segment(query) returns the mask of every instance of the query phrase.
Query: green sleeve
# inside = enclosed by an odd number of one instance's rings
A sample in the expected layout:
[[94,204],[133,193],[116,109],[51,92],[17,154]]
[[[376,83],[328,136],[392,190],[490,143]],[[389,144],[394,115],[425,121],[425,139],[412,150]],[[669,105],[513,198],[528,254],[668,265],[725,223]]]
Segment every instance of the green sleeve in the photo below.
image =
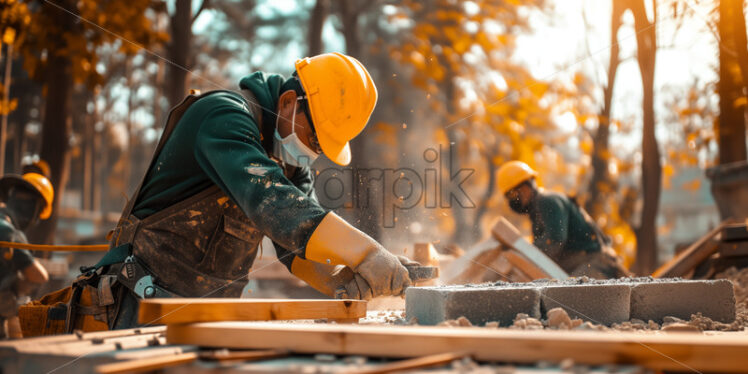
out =
[[306,243],[314,230],[327,213],[315,200],[311,199],[284,176],[282,169],[268,157],[260,143],[260,135],[252,117],[242,106],[228,103],[218,105],[207,114],[198,132],[194,151],[197,162],[209,177],[213,181],[237,203],[252,223],[275,243],[303,257]]
[[[32,255],[29,251],[22,249],[15,249],[3,248],[0,251],[0,255],[4,255],[12,250],[12,256],[9,260],[10,269],[15,272],[15,271],[22,270],[32,264],[34,260]],[[0,241],[14,242],[17,243],[28,243],[24,234],[10,226],[4,219],[0,224]],[[5,276],[5,274],[0,274],[0,276]]]
[[534,241],[535,245],[552,255],[563,249],[568,237],[568,229],[569,223],[568,212],[564,207],[563,202],[555,196],[543,197],[538,201],[538,206],[537,206],[539,218],[534,224],[533,230],[534,232]]
[[[301,168],[295,168],[293,173],[290,178],[290,181],[301,191],[314,201],[317,202],[314,187],[314,179],[312,171],[309,167],[305,167]],[[295,256],[292,252],[285,248],[280,243],[274,242],[273,243],[278,258],[288,269],[290,271]]]

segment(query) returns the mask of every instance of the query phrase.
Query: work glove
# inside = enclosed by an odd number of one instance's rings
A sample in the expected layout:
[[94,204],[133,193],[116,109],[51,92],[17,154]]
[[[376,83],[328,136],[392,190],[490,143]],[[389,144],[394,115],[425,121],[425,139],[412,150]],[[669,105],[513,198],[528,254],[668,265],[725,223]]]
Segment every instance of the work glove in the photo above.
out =
[[[361,274],[356,273],[347,266],[322,264],[308,260],[299,257],[295,257],[292,263],[291,272],[298,277],[323,294],[340,299],[356,299],[367,300],[380,295],[374,292],[369,284]],[[417,264],[402,256],[396,256],[401,264]]]
[[[411,285],[411,281],[407,273],[407,268],[405,275],[407,282],[398,283],[402,286],[399,291],[395,291],[395,287],[390,287],[389,293],[377,293],[370,283],[359,273],[353,273],[353,277],[343,288],[339,288],[335,296],[337,298],[349,298],[367,300],[379,296],[390,295],[397,296],[402,294],[407,287]],[[395,256],[402,266],[413,265],[420,265],[416,262],[412,261],[406,257],[402,256]],[[402,278],[402,274],[399,273],[395,276]],[[400,282],[393,277],[392,280],[396,282]],[[381,277],[377,277],[376,280],[381,280]]]
[[[395,256],[383,248],[380,248],[369,253],[354,271],[355,272],[353,281],[359,289],[359,298],[368,300],[375,297],[382,296],[398,296],[402,294],[407,287],[411,285],[411,281],[407,270],[399,258]],[[350,282],[347,288],[353,288]]]
[[349,285],[352,291],[356,288],[360,297],[366,299],[379,296],[400,295],[411,283],[407,270],[399,258],[389,252],[372,238],[349,224],[334,213],[328,213],[315,229],[306,245],[305,257],[309,260],[324,264],[335,265],[345,265],[359,275],[361,279],[354,277],[355,285]]

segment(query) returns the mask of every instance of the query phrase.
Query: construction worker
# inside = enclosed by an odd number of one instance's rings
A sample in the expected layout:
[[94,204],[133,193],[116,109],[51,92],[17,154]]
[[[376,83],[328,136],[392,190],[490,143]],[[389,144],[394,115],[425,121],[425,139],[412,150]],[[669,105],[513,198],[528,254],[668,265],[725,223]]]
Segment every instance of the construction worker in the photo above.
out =
[[497,174],[498,186],[500,191],[505,197],[511,209],[517,213],[528,215],[532,223],[533,243],[572,276],[586,276],[600,279],[628,276],[628,271],[622,266],[622,262],[611,248],[609,239],[600,229],[586,212],[573,199],[561,194],[548,191],[538,187],[536,180],[537,172],[525,163],[520,161],[510,161],[501,166]]
[[[31,227],[40,219],[47,219],[51,213],[54,192],[51,184],[48,179],[37,173],[27,173],[23,175],[7,175],[0,179],[0,241],[23,243],[28,243],[24,232]],[[0,317],[0,338],[9,337],[15,338],[20,337],[20,327],[17,315],[18,301],[24,299],[33,286],[45,283],[48,279],[48,275],[45,269],[26,249],[0,248]]]
[[[137,325],[138,299],[152,297],[240,297],[263,236],[272,239],[279,260],[295,275],[327,295],[341,294],[351,298],[366,299],[383,295],[400,295],[411,282],[405,264],[407,260],[393,255],[373,239],[319,205],[313,193],[313,177],[309,165],[322,153],[338,165],[347,165],[352,160],[349,142],[364,129],[377,101],[377,90],[367,70],[354,58],[338,53],[329,53],[296,61],[294,74],[289,78],[257,72],[240,79],[241,92],[215,91],[191,95],[172,110],[150,166],[139,188],[131,198],[110,238],[110,250],[98,264],[84,271],[74,286],[83,291],[72,293],[73,315],[87,313],[96,318],[68,323],[69,328],[127,328]],[[94,303],[76,310],[76,305]]]

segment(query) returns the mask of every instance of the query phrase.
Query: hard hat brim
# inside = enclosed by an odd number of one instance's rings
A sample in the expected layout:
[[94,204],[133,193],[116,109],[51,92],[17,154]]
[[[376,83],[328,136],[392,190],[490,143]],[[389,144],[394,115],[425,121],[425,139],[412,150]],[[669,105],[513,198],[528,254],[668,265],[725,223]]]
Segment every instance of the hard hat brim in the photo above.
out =
[[323,132],[319,131],[317,134],[318,141],[323,152],[331,161],[341,166],[346,166],[350,164],[352,157],[349,142],[340,143],[330,136]]
[[34,185],[22,178],[22,175],[9,174],[0,178],[0,191],[4,191],[11,188],[11,187],[18,186],[24,187],[30,191],[32,191],[38,195],[42,200],[44,199],[42,194],[36,189]]
[[37,194],[39,199],[43,201],[45,205],[42,211],[39,216],[40,219],[44,220],[48,219],[51,215],[52,207],[46,200],[41,192],[30,182],[24,179],[23,176],[14,174],[9,174],[0,178],[0,191],[4,191],[12,187],[16,186],[20,186],[25,188]]

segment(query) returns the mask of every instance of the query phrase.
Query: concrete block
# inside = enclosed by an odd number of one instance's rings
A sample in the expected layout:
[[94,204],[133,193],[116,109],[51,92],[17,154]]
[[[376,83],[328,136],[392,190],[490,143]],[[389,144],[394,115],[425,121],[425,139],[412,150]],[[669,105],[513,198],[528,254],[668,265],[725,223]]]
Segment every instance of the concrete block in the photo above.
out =
[[544,317],[549,310],[558,307],[564,308],[572,319],[578,318],[598,324],[608,325],[630,320],[630,286],[621,284],[589,284],[549,286],[542,288],[541,307]]
[[664,316],[671,316],[686,320],[690,319],[691,315],[700,312],[704,316],[716,321],[727,323],[733,322],[736,317],[735,297],[732,283],[727,280],[704,280],[696,281],[676,280],[666,281],[631,284],[631,318],[636,318],[644,321],[651,320],[661,323]]
[[451,287],[411,287],[406,290],[406,319],[417,318],[419,325],[435,325],[445,320],[454,319],[464,316],[474,325],[485,325],[486,322],[497,321],[504,327],[511,325],[517,313],[525,313],[535,318],[540,318],[540,289],[532,287],[455,286]]

